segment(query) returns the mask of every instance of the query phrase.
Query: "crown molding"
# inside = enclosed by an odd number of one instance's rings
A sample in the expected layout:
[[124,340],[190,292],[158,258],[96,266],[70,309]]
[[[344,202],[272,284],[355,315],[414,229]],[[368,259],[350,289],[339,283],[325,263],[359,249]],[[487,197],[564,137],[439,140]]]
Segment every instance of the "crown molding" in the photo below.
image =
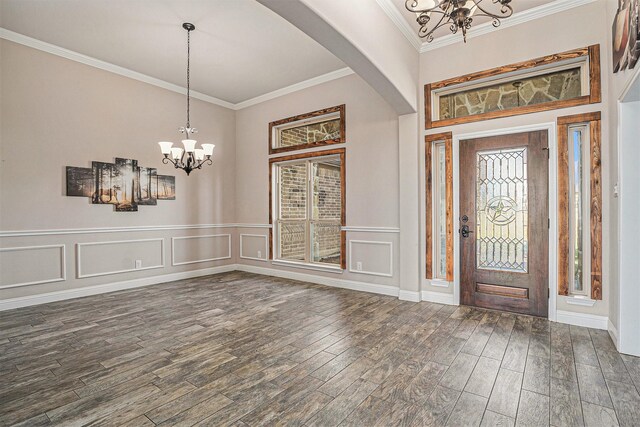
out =
[[393,0],[375,0],[405,37],[416,50],[420,51],[423,42],[416,32],[416,30],[407,22],[402,13],[393,2]]
[[[122,67],[76,52],[17,33],[0,27],[0,38],[68,59],[123,76],[146,83],[178,93],[186,95],[186,88]],[[227,108],[233,109],[234,104],[196,91],[191,91],[191,97]]]
[[[510,17],[501,21],[501,25],[496,28],[489,22],[476,26],[471,28],[467,34],[468,39],[486,34],[490,32],[507,28],[567,10],[594,2],[599,0],[556,0],[549,3],[514,14]],[[458,43],[462,43],[462,38],[460,34],[450,34],[436,38],[431,43],[423,42],[417,34],[417,29],[411,26],[406,20],[399,9],[392,0],[376,0],[380,6],[400,31],[419,52],[423,53]]]
[[354,71],[347,67],[345,67],[298,83],[276,90],[236,104],[234,105],[234,109],[238,110],[252,106],[285,95],[343,77],[354,74]]
[[[162,88],[179,94],[186,95],[187,89],[181,86],[94,58],[86,55],[26,36],[0,27],[0,38],[87,65]],[[235,104],[218,98],[195,91],[190,92],[191,97],[216,105],[233,110],[239,110],[251,106],[288,94],[349,75],[354,73],[349,67],[341,69],[300,82]]]

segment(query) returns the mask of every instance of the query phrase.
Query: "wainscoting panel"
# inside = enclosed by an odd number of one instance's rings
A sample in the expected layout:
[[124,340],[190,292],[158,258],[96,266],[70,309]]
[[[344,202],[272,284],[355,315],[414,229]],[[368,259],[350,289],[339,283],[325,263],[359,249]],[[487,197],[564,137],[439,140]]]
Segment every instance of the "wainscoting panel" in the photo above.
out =
[[85,278],[160,268],[164,268],[164,238],[153,238],[151,239],[144,239],[82,243],[76,244],[77,278]]
[[42,245],[38,246],[31,246],[0,248],[0,289],[57,282],[66,280],[66,254],[65,245]]
[[349,251],[348,255],[349,265],[349,271],[353,273],[387,277],[393,277],[393,242],[360,240],[349,240]]
[[268,235],[250,234],[240,234],[240,258],[262,261],[267,261],[268,253]]
[[172,237],[172,265],[174,266],[214,261],[229,259],[232,257],[231,246],[231,234],[218,234],[216,235],[190,236],[178,237]]

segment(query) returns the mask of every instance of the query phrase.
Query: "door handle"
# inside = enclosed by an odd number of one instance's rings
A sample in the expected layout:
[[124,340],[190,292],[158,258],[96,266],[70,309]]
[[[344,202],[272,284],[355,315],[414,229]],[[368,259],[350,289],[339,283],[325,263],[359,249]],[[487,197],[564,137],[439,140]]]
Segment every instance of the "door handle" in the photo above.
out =
[[467,225],[462,225],[461,230],[461,235],[464,239],[465,238],[469,237],[470,233],[473,233],[473,231],[469,229],[469,226]]

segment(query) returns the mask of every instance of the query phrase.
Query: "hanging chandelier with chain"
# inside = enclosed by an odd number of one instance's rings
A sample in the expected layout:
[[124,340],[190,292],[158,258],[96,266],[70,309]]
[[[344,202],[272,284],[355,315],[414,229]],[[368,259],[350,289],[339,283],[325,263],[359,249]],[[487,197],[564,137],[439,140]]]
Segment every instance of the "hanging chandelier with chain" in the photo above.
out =
[[514,13],[510,4],[512,0],[485,0],[486,4],[492,3],[499,9],[493,12],[480,5],[484,0],[405,0],[405,8],[418,16],[416,20],[420,27],[419,36],[429,42],[433,41],[433,34],[437,29],[448,25],[451,32],[455,34],[460,30],[462,34],[465,43],[467,34],[475,17],[491,17],[493,27],[500,27],[501,19],[508,18]]
[[215,144],[202,144],[202,148],[196,148],[197,141],[192,139],[192,135],[197,134],[197,129],[191,127],[190,120],[190,32],[196,29],[192,23],[183,23],[182,26],[187,32],[187,97],[186,120],[186,126],[178,128],[179,132],[185,135],[187,139],[181,140],[184,148],[176,147],[172,147],[174,143],[164,141],[158,143],[164,156],[162,160],[164,164],[172,163],[176,169],[183,169],[188,175],[195,169],[201,169],[205,163],[213,165],[211,158]]

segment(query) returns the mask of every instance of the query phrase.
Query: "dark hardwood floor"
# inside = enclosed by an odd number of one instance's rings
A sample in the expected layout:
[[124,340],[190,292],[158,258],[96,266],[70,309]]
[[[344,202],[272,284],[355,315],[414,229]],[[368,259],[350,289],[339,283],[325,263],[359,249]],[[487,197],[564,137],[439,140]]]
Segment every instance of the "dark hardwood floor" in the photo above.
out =
[[0,425],[8,425],[180,425],[306,425],[313,426],[472,425],[635,426],[640,425],[640,359],[617,354],[607,332],[574,327],[524,316],[428,303],[403,302],[394,298],[236,272],[8,311],[0,313]]

